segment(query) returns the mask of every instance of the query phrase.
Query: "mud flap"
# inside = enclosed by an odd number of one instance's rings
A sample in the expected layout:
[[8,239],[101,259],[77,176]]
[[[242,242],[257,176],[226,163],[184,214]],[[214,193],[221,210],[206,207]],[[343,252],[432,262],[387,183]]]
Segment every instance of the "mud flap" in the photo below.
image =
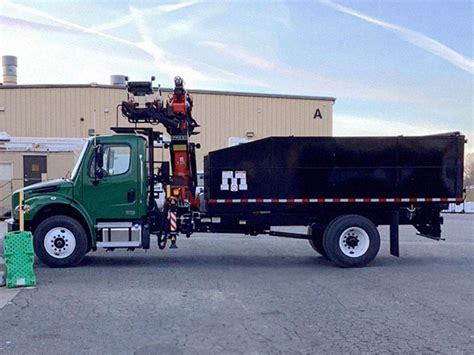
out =
[[393,212],[392,213],[390,217],[390,254],[394,256],[399,257],[400,256],[399,251],[399,212],[398,210]]

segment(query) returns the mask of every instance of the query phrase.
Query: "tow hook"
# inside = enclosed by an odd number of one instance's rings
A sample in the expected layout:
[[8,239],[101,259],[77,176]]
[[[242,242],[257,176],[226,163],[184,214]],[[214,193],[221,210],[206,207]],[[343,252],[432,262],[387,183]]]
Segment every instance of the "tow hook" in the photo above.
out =
[[407,215],[408,219],[411,220],[413,219],[415,214],[416,208],[412,205],[409,207],[407,207],[408,214]]

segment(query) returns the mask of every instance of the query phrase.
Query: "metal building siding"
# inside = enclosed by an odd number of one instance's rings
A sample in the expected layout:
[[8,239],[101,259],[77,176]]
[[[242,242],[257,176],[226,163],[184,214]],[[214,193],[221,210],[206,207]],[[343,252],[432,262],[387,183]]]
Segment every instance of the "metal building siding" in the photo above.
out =
[[[4,88],[0,90],[0,102],[5,108],[5,112],[0,113],[1,131],[5,131],[12,136],[74,137],[86,136],[89,128],[93,128],[93,111],[96,110],[97,131],[103,134],[109,131],[111,124],[115,122],[115,107],[127,95],[123,90],[96,88],[18,88],[9,90]],[[110,113],[104,114],[104,108],[108,108]],[[84,117],[84,123],[79,120]]]
[[[254,132],[253,140],[273,135],[315,136],[319,135],[328,136],[332,134],[332,102],[261,97],[223,96],[200,94],[193,94],[195,104],[194,115],[202,126],[199,130],[202,132],[198,137],[205,150],[211,150],[227,146],[229,136],[246,137],[247,132]],[[323,116],[322,120],[313,118],[316,108],[319,108]]]
[[[261,95],[252,96],[247,94],[191,91],[194,102],[193,114],[201,126],[196,130],[202,133],[192,138],[193,141],[201,143],[202,148],[198,151],[198,169],[202,168],[201,164],[202,158],[207,152],[227,146],[229,137],[237,137],[246,138],[246,132],[254,132],[253,140],[271,136],[332,136],[332,111],[333,101],[327,99],[265,96]],[[0,105],[5,106],[5,112],[0,112],[0,131],[5,131],[12,136],[73,137],[87,137],[89,128],[94,128],[93,110],[96,110],[96,133],[109,135],[111,126],[115,126],[115,118],[116,106],[126,98],[126,90],[117,88],[100,86],[78,86],[46,87],[0,88]],[[313,118],[316,108],[320,109],[323,119]],[[124,126],[128,125],[125,119],[119,116],[119,125]],[[167,99],[169,91],[163,90],[163,98]],[[164,127],[157,126],[158,130],[164,131]],[[109,113],[104,113],[104,109],[108,109]]]

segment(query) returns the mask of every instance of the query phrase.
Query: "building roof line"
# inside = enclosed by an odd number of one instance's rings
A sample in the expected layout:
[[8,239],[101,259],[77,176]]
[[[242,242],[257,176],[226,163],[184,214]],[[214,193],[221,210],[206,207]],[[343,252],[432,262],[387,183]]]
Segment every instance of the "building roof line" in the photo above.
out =
[[[291,99],[308,100],[315,100],[336,102],[336,98],[332,97],[322,96],[300,95],[278,94],[256,93],[249,92],[229,91],[210,90],[198,89],[189,89],[189,94],[206,94],[213,95],[236,96],[252,97],[271,98]],[[126,90],[123,86],[96,84],[27,84],[25,85],[0,85],[0,90],[13,89],[50,89],[73,88],[94,88],[105,89]],[[160,88],[167,93],[173,90],[169,88]]]

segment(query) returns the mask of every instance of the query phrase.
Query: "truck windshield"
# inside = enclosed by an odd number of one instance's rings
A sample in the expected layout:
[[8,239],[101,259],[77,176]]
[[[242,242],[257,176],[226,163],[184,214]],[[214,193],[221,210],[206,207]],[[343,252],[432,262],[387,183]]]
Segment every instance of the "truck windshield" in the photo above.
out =
[[70,179],[73,180],[75,179],[79,170],[79,168],[83,159],[88,146],[89,146],[90,141],[87,141],[84,145],[79,156],[71,173],[71,175]]

